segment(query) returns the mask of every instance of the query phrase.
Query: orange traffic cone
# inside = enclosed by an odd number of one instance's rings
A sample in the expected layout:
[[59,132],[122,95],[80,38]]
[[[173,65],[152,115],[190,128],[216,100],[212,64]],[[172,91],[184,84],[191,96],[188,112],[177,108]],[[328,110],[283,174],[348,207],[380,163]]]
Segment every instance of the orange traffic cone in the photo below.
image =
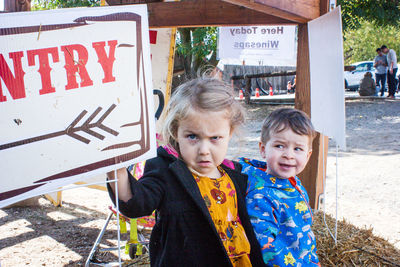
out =
[[256,88],[255,97],[258,98],[260,97],[259,88]]
[[269,95],[272,96],[273,96],[273,90],[272,86],[270,86],[269,91]]
[[239,90],[239,98],[241,101],[244,97],[243,92],[242,90]]

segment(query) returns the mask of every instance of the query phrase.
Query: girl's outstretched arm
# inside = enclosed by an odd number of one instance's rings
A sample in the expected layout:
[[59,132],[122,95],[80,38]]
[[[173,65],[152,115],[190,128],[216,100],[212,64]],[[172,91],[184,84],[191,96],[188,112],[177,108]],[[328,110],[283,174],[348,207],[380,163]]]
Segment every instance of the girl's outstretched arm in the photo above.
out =
[[[135,218],[149,215],[161,205],[166,188],[166,179],[168,179],[168,164],[170,163],[159,157],[157,157],[146,161],[143,176],[138,180],[131,175],[126,168],[124,168],[117,170],[118,186],[118,197],[119,209],[126,217]],[[107,185],[110,197],[115,206],[115,183],[109,183]],[[107,174],[109,179],[114,178],[114,171]]]
[[[116,171],[117,172],[118,182],[118,191],[119,199],[125,202],[132,198],[132,194],[128,177],[127,169],[125,168],[121,168]],[[115,171],[112,171],[107,173],[107,176],[108,180],[114,180],[115,178]],[[109,184],[114,194],[115,194],[115,184],[116,183],[113,182],[109,183]]]

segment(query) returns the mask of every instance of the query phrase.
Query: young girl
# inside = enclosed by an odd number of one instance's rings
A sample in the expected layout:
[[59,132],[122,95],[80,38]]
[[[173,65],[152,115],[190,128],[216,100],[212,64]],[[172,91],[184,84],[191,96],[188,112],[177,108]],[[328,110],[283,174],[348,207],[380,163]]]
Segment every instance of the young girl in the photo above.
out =
[[[167,148],[158,147],[158,156],[146,162],[144,174],[140,180],[136,180],[124,169],[117,170],[120,212],[131,218],[149,215],[156,209],[156,222],[150,238],[150,260],[152,266],[263,266],[261,253],[246,210],[245,197],[247,177],[240,173],[241,167],[235,163],[228,167],[222,164],[227,151],[229,141],[234,131],[244,120],[243,108],[235,101],[232,89],[221,81],[210,78],[200,78],[187,82],[179,87],[170,100],[167,110],[163,134],[165,140],[168,144]],[[112,182],[110,193],[114,201],[114,186]],[[171,147],[178,153],[178,157],[171,154]],[[109,173],[109,179],[113,178],[113,174]]]

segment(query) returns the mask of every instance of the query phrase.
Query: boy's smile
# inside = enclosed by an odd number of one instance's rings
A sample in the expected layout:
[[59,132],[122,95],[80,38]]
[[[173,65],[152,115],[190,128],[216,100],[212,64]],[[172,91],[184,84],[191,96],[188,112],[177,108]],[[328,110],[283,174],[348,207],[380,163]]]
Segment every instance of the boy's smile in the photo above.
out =
[[294,176],[300,173],[305,167],[312,152],[310,148],[310,138],[306,135],[299,135],[295,133],[289,128],[277,133],[272,133],[270,138],[266,144],[259,142],[259,147],[261,155],[267,162],[267,173],[282,179],[286,179]]
[[220,174],[217,168],[224,160],[228,147],[229,141],[231,137],[231,128],[230,121],[227,116],[225,111],[215,112],[208,112],[193,110],[191,110],[186,118],[179,122],[177,134],[177,141],[179,145],[180,155],[189,168],[197,172],[198,174],[212,178],[219,178]]

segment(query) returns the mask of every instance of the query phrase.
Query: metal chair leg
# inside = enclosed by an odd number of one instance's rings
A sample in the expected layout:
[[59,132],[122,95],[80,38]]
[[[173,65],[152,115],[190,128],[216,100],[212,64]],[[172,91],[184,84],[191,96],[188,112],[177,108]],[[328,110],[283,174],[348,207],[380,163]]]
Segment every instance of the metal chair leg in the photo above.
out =
[[107,218],[105,223],[98,236],[94,244],[86,261],[85,266],[85,267],[89,267],[89,263],[90,264],[95,253],[105,232],[111,218],[113,214],[111,211]]

